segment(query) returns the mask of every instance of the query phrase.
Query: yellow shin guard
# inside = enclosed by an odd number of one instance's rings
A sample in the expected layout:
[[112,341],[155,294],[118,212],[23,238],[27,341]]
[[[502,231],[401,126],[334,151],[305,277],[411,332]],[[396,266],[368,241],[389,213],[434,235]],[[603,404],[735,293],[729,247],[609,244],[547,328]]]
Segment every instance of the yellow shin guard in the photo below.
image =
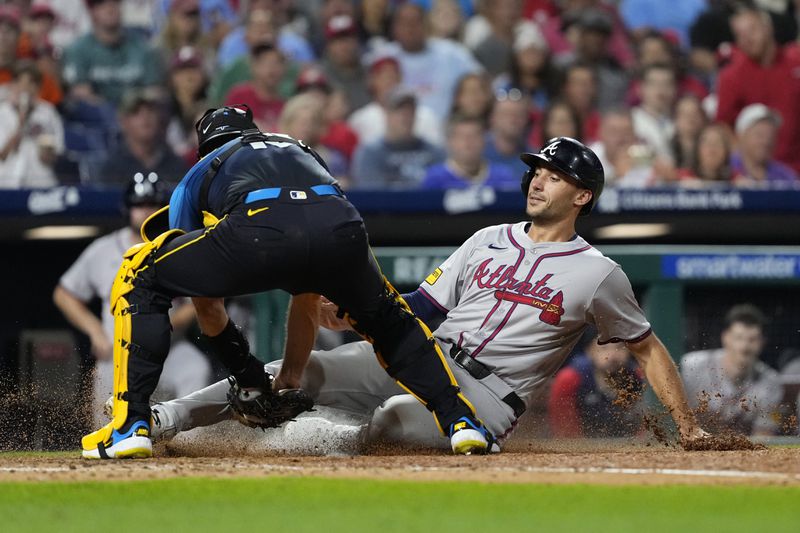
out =
[[128,410],[128,403],[123,397],[128,388],[128,362],[131,337],[131,316],[129,312],[129,304],[125,296],[133,290],[133,282],[137,274],[148,267],[144,264],[149,256],[165,243],[168,238],[184,232],[180,230],[171,230],[160,235],[153,240],[134,245],[125,252],[122,263],[115,277],[110,296],[111,312],[114,317],[114,342],[113,347],[114,369],[113,417],[110,423],[98,430],[82,437],[82,450],[96,450],[101,443],[106,446],[111,442],[113,431],[121,429],[127,420]]

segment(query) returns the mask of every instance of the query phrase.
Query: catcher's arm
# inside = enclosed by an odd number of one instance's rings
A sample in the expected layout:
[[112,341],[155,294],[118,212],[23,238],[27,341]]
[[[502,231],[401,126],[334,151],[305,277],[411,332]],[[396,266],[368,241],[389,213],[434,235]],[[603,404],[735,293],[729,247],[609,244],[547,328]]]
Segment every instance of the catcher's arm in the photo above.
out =
[[287,324],[287,336],[282,366],[274,384],[274,390],[300,387],[300,381],[311,351],[314,345],[319,325],[320,301],[320,295],[307,293],[293,296],[290,303]]
[[639,342],[626,344],[628,348],[634,355],[658,398],[669,411],[679,430],[682,442],[689,442],[709,436],[699,425],[687,401],[682,381],[675,365],[666,348],[654,333]]

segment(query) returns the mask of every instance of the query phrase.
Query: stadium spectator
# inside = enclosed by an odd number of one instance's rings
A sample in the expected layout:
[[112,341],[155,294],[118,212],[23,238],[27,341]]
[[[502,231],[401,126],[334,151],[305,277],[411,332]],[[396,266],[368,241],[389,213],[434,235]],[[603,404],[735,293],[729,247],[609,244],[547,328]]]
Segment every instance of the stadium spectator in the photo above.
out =
[[[314,51],[321,53],[325,45],[325,31],[328,21],[335,17],[348,15],[351,19],[359,21],[361,25],[360,30],[364,30],[367,35],[375,36],[380,42],[385,42],[388,34],[390,2],[386,0],[359,2],[352,0],[320,0],[318,4],[310,3],[305,3],[305,19],[293,21],[291,25],[302,32],[310,42]],[[295,7],[303,6],[303,2],[294,2]],[[369,22],[363,18],[369,16]],[[370,25],[371,30],[367,28],[366,24]],[[263,0],[269,2],[274,0]]]
[[696,411],[699,423],[713,431],[728,429],[752,435],[774,435],[778,431],[776,415],[783,395],[783,390],[777,372],[759,360],[765,341],[763,330],[767,319],[758,308],[749,304],[741,304],[731,308],[725,316],[720,348],[687,353],[681,358],[680,368],[690,406]]
[[204,59],[204,66],[211,72],[215,64],[216,46],[210,34],[203,31],[203,26],[201,22],[201,0],[171,0],[165,23],[157,40],[158,47],[164,57],[165,63],[169,63],[180,50],[190,47],[198,50]]
[[600,114],[596,108],[597,94],[597,84],[594,71],[588,64],[576,62],[569,65],[564,72],[564,80],[561,95],[566,102],[576,111],[579,116],[582,127],[582,137],[587,142],[592,142],[597,138],[600,119]]
[[[477,16],[470,20],[469,24],[473,29],[472,34],[480,34],[472,37],[466,35],[464,40],[471,38],[475,40],[475,45],[470,47],[475,57],[481,64],[489,75],[493,78],[500,74],[509,71],[512,59],[514,40],[522,33],[536,33],[540,40],[545,41],[537,25],[532,22],[522,18],[522,0],[488,0],[482,3],[485,12],[484,16]],[[476,32],[474,28],[479,19],[485,17],[485,28]]]
[[530,115],[527,100],[523,98],[519,90],[508,93],[500,93],[496,99],[491,112],[484,152],[484,157],[491,163],[503,164],[510,168],[516,175],[521,176],[529,167],[518,158],[520,153],[533,151],[526,144]]
[[514,89],[521,91],[524,96],[530,100],[531,108],[538,112],[546,108],[549,102],[558,92],[559,73],[553,63],[549,49],[540,31],[526,29],[516,34],[512,48],[512,53],[509,70],[501,74],[494,80],[493,85],[496,91],[501,90],[508,92]]
[[297,80],[295,95],[307,93],[312,93],[322,100],[325,111],[324,122],[328,125],[325,131],[319,143],[344,155],[349,163],[359,141],[359,136],[345,120],[350,110],[346,94],[340,89],[334,91],[322,70],[315,66],[308,66],[301,73]]
[[430,108],[443,123],[450,112],[455,88],[458,81],[467,73],[480,71],[480,66],[467,50],[457,42],[432,38],[428,38],[425,23],[425,14],[421,7],[410,2],[397,5],[392,20],[392,33],[395,41],[385,45],[385,52],[398,58],[403,75],[403,83],[416,92],[418,102]]
[[[0,88],[11,81],[14,75],[15,66],[18,60],[18,46],[20,38],[20,26],[21,22],[19,11],[16,7],[8,5],[0,5]],[[56,77],[46,72],[42,72],[42,77],[39,98],[57,106],[63,98],[62,91]]]
[[[161,180],[137,173],[128,178],[122,209],[125,219],[125,226],[92,242],[62,276],[53,292],[53,302],[69,322],[89,338],[94,364],[91,408],[95,423],[105,423],[108,419],[103,413],[103,406],[114,391],[114,360],[112,355],[114,332],[114,317],[108,312],[110,292],[123,255],[132,246],[141,242],[139,228],[146,219],[169,201],[169,190]],[[185,340],[175,340],[165,364],[165,370],[159,383],[159,395],[166,398],[181,396],[209,383],[211,366],[207,358],[192,344]],[[171,315],[172,327],[185,330],[194,320],[194,308],[186,302],[173,308]],[[90,310],[90,303],[100,298],[102,312],[99,317]]]
[[34,4],[30,8],[23,24],[23,30],[18,43],[18,56],[26,58],[30,58],[36,61],[42,73],[46,74],[54,80],[60,80],[61,68],[56,55],[56,51],[50,39],[50,35],[55,26],[56,16],[54,11],[48,5]]
[[48,36],[56,50],[60,51],[66,48],[81,36],[91,31],[91,19],[87,0],[36,0],[36,5],[46,6],[52,9],[55,14],[55,26]]
[[[551,0],[541,0],[540,7],[531,19],[539,24],[553,54],[557,57],[571,54],[574,49],[574,37],[565,28],[571,24],[579,13],[588,9],[593,9],[601,11],[611,23],[611,33],[608,44],[609,53],[617,63],[626,68],[633,64],[634,58],[628,31],[619,15],[615,2],[607,2],[603,0],[559,0],[555,3]],[[527,0],[524,12],[532,10],[530,4],[536,0]]]
[[61,119],[54,107],[39,97],[42,81],[42,74],[36,65],[29,61],[19,61],[16,65],[13,81],[9,85],[7,97],[0,101],[0,124],[4,124],[0,131],[0,188],[22,188],[49,187],[58,184],[53,168],[57,158],[64,150],[64,133]]
[[571,105],[562,100],[558,100],[551,103],[541,116],[539,123],[533,129],[528,144],[532,146],[544,146],[549,139],[562,136],[569,137],[579,140],[583,139],[583,126],[579,115]]
[[657,156],[671,160],[672,154],[670,143],[675,131],[675,127],[672,118],[672,112],[676,94],[675,73],[668,65],[660,64],[646,66],[641,75],[641,88],[642,104],[632,109],[632,113],[636,135],[653,149]]
[[689,29],[696,19],[707,8],[707,0],[675,0],[656,2],[649,0],[621,0],[619,11],[627,28],[636,34],[640,34],[649,30],[670,31],[678,36],[683,47],[688,44],[688,35]]
[[165,133],[166,119],[164,111],[164,103],[160,92],[152,89],[134,89],[125,94],[119,108],[122,142],[108,154],[107,158],[93,178],[95,182],[120,186],[124,185],[130,178],[131,173],[138,172],[146,176],[152,173],[167,183],[177,183],[188,169],[187,164],[172,151],[165,141]]
[[789,185],[797,183],[798,175],[792,168],[774,159],[777,138],[782,119],[775,111],[762,104],[758,103],[749,105],[742,110],[736,120],[737,150],[731,160],[731,167],[743,177],[737,181],[737,185],[746,187],[761,186]]
[[310,147],[319,153],[329,167],[330,172],[340,183],[345,188],[349,186],[347,157],[343,153],[322,144],[321,140],[327,128],[327,123],[325,110],[326,100],[318,94],[308,92],[293,97],[287,101],[281,113],[276,131],[303,141]]
[[603,110],[616,105],[623,99],[628,87],[629,80],[628,75],[623,67],[611,53],[609,44],[613,26],[611,17],[602,10],[594,8],[571,12],[564,22],[567,37],[573,45],[573,51],[557,56],[557,63],[563,67],[573,62],[578,61],[585,63],[594,68],[597,82],[597,104],[599,109]]
[[458,42],[462,40],[465,22],[466,22],[464,13],[456,0],[433,0],[431,7],[427,15],[427,23],[430,29],[430,36],[436,38],[446,39]]
[[331,85],[337,89],[342,90],[347,96],[349,109],[357,109],[369,103],[370,98],[365,77],[365,72],[360,62],[359,45],[356,23],[351,16],[341,15],[332,18],[328,21],[325,30],[326,43],[321,64],[322,69]]
[[63,78],[69,86],[69,93],[71,97],[97,104],[107,102],[116,107],[120,102],[125,91],[130,89],[156,86],[162,82],[161,62],[158,53],[138,34],[122,25],[120,0],[87,0],[92,21],[92,31],[78,39],[64,51],[63,62]]
[[708,121],[700,101],[695,95],[686,95],[678,99],[675,106],[674,119],[675,131],[670,143],[673,161],[677,168],[691,168],[695,166],[696,145],[701,131]]
[[316,57],[311,46],[303,36],[294,31],[292,27],[286,23],[286,8],[289,3],[270,2],[270,10],[258,2],[249,2],[243,25],[231,30],[218,47],[217,62],[221,68],[226,68],[239,58],[247,55],[248,51],[257,43],[267,40],[274,41],[285,57],[294,62],[301,63],[308,63],[314,61]]
[[599,131],[599,140],[589,146],[597,155],[603,165],[607,187],[647,187],[653,179],[652,153],[647,146],[641,143],[635,135],[631,113],[626,107],[607,110],[602,116]]
[[[184,19],[181,24],[186,27],[194,28],[197,21],[199,24],[199,28],[203,43],[195,42],[174,42],[173,51],[184,45],[199,46],[208,60],[212,59],[221,42],[231,31],[237,20],[237,15],[234,9],[235,3],[227,0],[156,0],[157,4],[153,24],[153,33],[165,35],[165,26],[169,25],[174,12],[185,12],[189,18],[197,18],[196,22]],[[195,14],[195,4],[198,8]],[[208,48],[202,45],[207,44]],[[191,33],[195,33],[193,28]]]
[[[350,116],[348,120],[349,125],[357,134],[360,139],[369,142],[383,137],[386,129],[386,110],[388,98],[392,91],[402,83],[402,78],[399,64],[395,58],[391,56],[377,55],[368,63],[367,82],[372,99],[370,103],[354,111]],[[414,134],[419,137],[435,145],[440,146],[444,144],[444,133],[438,118],[430,109],[417,102],[415,109]]]
[[494,97],[489,78],[483,73],[471,73],[463,76],[458,82],[455,88],[452,107],[449,115],[463,115],[478,118],[488,123]]
[[[250,53],[237,54],[236,59],[212,74],[211,83],[209,90],[209,103],[213,105],[222,105],[227,94],[235,85],[252,80]],[[276,19],[270,11],[263,9],[251,9],[246,14],[244,40],[250,51],[257,46],[268,43],[280,47],[279,43],[276,45],[276,37],[279,33]],[[284,53],[285,70],[279,86],[279,95],[285,99],[290,97],[294,94],[296,80],[302,65]]]
[[[357,17],[368,40],[374,39],[383,40],[389,33],[392,6],[390,0],[363,0],[360,4],[360,10]],[[335,13],[354,15],[355,13],[346,12],[348,13]],[[352,2],[347,2],[348,6],[352,6]],[[323,4],[325,5],[332,3],[328,1]],[[323,12],[323,20],[328,20],[325,17]],[[431,26],[431,31],[434,31],[433,26]]]
[[741,7],[731,19],[731,27],[735,37],[736,48],[729,64],[719,73],[717,118],[733,127],[741,111],[749,104],[761,103],[777,112],[783,121],[778,134],[775,155],[776,159],[800,172],[800,72],[800,49],[796,43],[780,46],[775,40],[769,15],[751,7]]
[[285,60],[281,51],[270,43],[262,43],[254,47],[250,54],[250,70],[252,74],[252,80],[238,84],[229,91],[224,100],[225,105],[247,104],[253,112],[253,119],[262,131],[276,131],[277,123],[285,102],[279,93],[279,85],[285,71]]
[[421,185],[422,189],[461,189],[478,186],[492,187],[497,189],[518,190],[520,177],[507,166],[487,161],[483,155],[485,144],[485,124],[479,117],[455,115],[449,120],[447,136],[447,158],[445,162],[429,167]]
[[550,389],[547,412],[552,436],[558,438],[616,438],[636,435],[642,428],[644,402],[642,395],[644,384],[641,372],[624,343],[597,344],[595,337],[585,348],[585,353],[579,353],[563,368],[556,374]]
[[446,154],[442,148],[434,145],[415,134],[416,97],[413,92],[398,86],[387,96],[385,112],[385,134],[379,137],[377,141],[367,142],[359,146],[355,154],[352,173],[354,187],[361,188],[400,189],[416,188],[424,178],[428,167],[445,160]]
[[196,151],[197,144],[195,128],[195,124],[198,118],[208,107],[206,100],[206,93],[208,81],[204,68],[204,60],[198,49],[188,46],[180,49],[171,59],[168,80],[168,85],[171,101],[166,140],[175,153],[188,162],[193,164],[197,160]]
[[738,171],[731,166],[732,144],[731,135],[727,127],[718,123],[705,125],[701,130],[694,145],[692,158],[678,168],[678,177],[681,186],[688,186],[692,187],[714,185],[714,184],[728,186],[738,181],[741,177]]
[[[654,30],[643,32],[636,47],[637,53],[636,67],[641,73],[647,66],[660,64],[669,65],[674,71],[677,83],[676,88],[678,96],[693,95],[700,99],[704,98],[709,94],[708,89],[703,83],[693,76],[687,73],[684,67],[680,49],[676,43],[664,34]],[[638,78],[631,82],[626,99],[629,106],[635,106],[641,104],[641,82]]]
[[719,60],[724,55],[719,52],[728,48],[728,43],[734,42],[728,21],[730,6],[726,3],[716,3],[707,10],[701,13],[689,30],[690,47],[687,59],[687,68],[691,75],[700,81],[708,91],[717,87],[717,77],[719,73]]

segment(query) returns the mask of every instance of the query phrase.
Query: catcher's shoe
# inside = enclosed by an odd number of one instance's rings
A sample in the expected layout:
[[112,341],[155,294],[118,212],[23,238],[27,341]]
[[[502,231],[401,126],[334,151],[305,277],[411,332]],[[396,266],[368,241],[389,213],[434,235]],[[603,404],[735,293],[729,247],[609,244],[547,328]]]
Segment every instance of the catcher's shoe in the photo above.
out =
[[235,418],[241,423],[250,427],[256,427],[264,429],[278,427],[288,421],[292,421],[295,417],[303,412],[313,410],[313,400],[303,389],[284,389],[277,391],[272,391],[272,383],[274,379],[271,374],[265,373],[265,385],[261,387],[247,388],[240,386],[234,376],[228,376],[230,388],[227,394],[227,398]]
[[[172,411],[164,405],[159,403],[152,406],[151,410],[150,429],[150,438],[155,442],[168,441],[175,437],[178,432]],[[103,410],[105,415],[111,420],[113,420],[113,395],[105,402]]]
[[88,459],[113,459],[136,458],[147,458],[152,457],[152,443],[149,437],[150,433],[149,424],[143,420],[135,420],[127,422],[121,430],[113,430],[108,441],[99,443],[96,448],[82,450],[82,457]]
[[465,416],[458,419],[449,427],[449,434],[451,442],[451,448],[455,454],[471,455],[472,454],[487,454],[492,448],[494,439],[490,432],[477,420]]

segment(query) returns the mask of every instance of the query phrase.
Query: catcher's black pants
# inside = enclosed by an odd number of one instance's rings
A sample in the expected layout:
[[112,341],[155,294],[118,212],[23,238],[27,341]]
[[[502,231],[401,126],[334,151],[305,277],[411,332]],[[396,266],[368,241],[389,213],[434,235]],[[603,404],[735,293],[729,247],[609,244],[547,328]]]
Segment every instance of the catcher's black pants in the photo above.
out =
[[281,289],[293,294],[308,293],[322,294],[346,312],[357,330],[371,340],[388,373],[418,397],[433,411],[444,429],[460,417],[471,415],[471,409],[460,397],[455,383],[432,342],[414,316],[404,310],[402,300],[386,283],[370,250],[366,231],[359,212],[341,196],[317,196],[310,191],[305,199],[294,199],[284,189],[279,198],[238,205],[215,226],[176,237],[157,250],[137,276],[127,300],[139,311],[131,317],[131,348],[128,364],[128,392],[130,412],[137,416],[149,416],[148,400],[157,383],[169,348],[170,326],[167,312],[171,298],[178,296],[225,297]]

